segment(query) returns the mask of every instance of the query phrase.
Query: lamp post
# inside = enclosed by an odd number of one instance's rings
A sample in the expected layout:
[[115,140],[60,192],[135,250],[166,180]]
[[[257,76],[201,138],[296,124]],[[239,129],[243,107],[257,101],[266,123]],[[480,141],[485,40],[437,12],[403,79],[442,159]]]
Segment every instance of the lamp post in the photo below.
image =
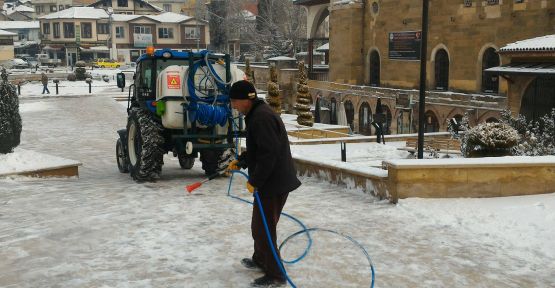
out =
[[420,76],[419,99],[419,109],[418,114],[419,118],[418,127],[418,144],[417,159],[423,159],[424,132],[425,122],[425,101],[426,79],[427,50],[428,19],[428,12],[429,0],[423,0],[422,23],[420,62]]

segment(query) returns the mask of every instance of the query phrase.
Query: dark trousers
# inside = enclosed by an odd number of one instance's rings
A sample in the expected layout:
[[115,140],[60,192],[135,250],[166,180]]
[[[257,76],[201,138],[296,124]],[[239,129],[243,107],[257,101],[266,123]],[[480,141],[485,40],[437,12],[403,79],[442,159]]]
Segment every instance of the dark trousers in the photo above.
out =
[[48,89],[47,84],[43,84],[43,90],[42,94],[44,94],[46,91],[49,95],[50,93]]
[[[258,205],[256,202],[253,208],[251,226],[252,236],[254,240],[254,253],[252,258],[258,265],[262,267],[267,276],[278,279],[285,279],[274,257],[270,248]],[[287,193],[282,195],[274,197],[260,197],[262,204],[265,216],[271,236],[274,247],[280,258],[281,259],[277,245],[276,227],[280,218],[281,212],[286,202],[289,193]]]
[[385,144],[385,141],[383,129],[383,125],[380,123],[372,122],[372,125],[375,127],[377,139],[377,143],[381,143]]

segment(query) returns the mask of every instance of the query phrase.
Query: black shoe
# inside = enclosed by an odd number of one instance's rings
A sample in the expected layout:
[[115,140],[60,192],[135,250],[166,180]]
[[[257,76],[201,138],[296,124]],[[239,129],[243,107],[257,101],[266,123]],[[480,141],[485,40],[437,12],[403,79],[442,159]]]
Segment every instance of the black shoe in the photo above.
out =
[[241,264],[245,267],[249,269],[256,270],[262,270],[262,267],[259,265],[254,261],[250,258],[244,258],[241,260]]
[[251,283],[251,287],[280,287],[285,286],[286,282],[286,280],[285,279],[273,278],[265,275],[265,276],[256,279]]

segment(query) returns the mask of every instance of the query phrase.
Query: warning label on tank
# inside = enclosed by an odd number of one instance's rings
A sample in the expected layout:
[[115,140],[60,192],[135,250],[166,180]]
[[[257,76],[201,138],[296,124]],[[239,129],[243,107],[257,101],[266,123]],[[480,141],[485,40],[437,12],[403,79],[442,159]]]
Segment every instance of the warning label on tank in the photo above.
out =
[[180,79],[179,75],[175,75],[168,74],[167,77],[167,85],[168,89],[181,89],[180,83]]

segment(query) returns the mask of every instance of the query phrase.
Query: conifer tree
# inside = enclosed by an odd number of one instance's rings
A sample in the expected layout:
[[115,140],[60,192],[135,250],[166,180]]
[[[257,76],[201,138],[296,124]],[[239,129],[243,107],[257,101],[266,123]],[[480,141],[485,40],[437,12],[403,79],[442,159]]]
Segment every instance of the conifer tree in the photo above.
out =
[[2,68],[0,88],[0,154],[4,154],[11,153],[15,147],[19,145],[22,128],[22,124],[21,117],[19,113],[19,101],[15,86],[7,81],[7,75],[6,70]]
[[268,94],[267,101],[272,108],[277,114],[281,114],[281,102],[278,81],[277,77],[277,73],[275,65],[270,65],[270,79],[268,82],[267,86]]
[[297,85],[297,90],[296,105],[295,107],[297,111],[297,123],[301,125],[309,126],[313,126],[314,120],[312,113],[310,111],[311,98],[309,90],[306,71],[304,61],[300,61],[298,66],[299,74],[299,81]]

